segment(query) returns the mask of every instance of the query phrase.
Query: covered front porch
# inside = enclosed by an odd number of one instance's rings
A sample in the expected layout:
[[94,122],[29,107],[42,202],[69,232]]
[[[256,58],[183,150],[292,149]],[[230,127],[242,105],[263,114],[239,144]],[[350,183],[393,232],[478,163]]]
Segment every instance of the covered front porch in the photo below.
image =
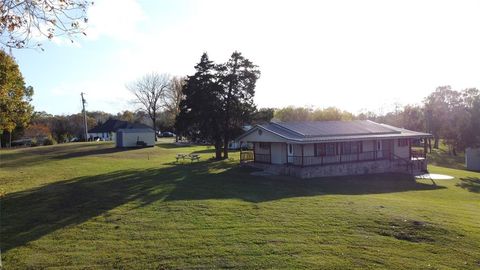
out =
[[254,146],[253,150],[249,151],[241,151],[240,156],[240,163],[246,163],[251,162],[263,164],[273,164],[302,167],[315,166],[321,166],[337,164],[365,162],[381,160],[398,161],[406,163],[425,163],[429,140],[426,138],[420,139],[398,139],[333,142],[314,143],[302,144],[275,142],[252,142]]

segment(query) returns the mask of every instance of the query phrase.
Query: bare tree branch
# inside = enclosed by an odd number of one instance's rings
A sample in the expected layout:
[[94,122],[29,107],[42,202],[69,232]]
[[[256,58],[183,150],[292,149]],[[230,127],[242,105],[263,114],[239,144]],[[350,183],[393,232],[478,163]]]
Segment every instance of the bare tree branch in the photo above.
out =
[[[94,2],[86,0],[0,0],[0,44],[8,48],[25,48],[32,47],[30,43],[33,37],[43,36],[50,39],[56,36],[67,36],[72,40],[73,36],[84,32],[87,21],[86,14],[87,8]],[[37,47],[42,46],[38,42]]]
[[172,86],[171,81],[171,77],[167,74],[150,73],[135,81],[131,83],[126,86],[129,91],[134,94],[136,98],[136,102],[148,115],[152,121],[154,129],[156,133],[156,121],[160,111],[168,107],[165,102],[167,94],[171,89]]

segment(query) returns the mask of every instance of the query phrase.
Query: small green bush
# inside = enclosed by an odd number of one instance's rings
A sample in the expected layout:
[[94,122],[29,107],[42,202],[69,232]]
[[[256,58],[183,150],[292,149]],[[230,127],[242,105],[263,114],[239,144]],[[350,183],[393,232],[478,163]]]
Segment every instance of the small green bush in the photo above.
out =
[[43,142],[43,145],[53,145],[57,143],[54,138],[50,136],[51,137],[46,138]]
[[32,139],[30,145],[31,147],[35,147],[40,145],[39,144],[37,140],[36,139]]

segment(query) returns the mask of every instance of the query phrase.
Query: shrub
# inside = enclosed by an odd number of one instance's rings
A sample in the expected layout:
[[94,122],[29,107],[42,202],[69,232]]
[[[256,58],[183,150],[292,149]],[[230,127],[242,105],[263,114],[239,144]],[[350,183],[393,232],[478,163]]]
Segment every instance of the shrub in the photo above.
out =
[[37,140],[36,139],[32,139],[30,145],[31,147],[35,147],[40,145],[39,144]]
[[53,137],[50,136],[43,141],[43,145],[53,145],[57,143]]

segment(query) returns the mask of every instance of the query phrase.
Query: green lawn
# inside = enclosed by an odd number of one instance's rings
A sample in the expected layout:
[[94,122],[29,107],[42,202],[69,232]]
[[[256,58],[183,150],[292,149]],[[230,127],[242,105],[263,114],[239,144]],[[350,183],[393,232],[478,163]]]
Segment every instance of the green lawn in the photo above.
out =
[[428,153],[429,163],[433,165],[457,169],[464,170],[466,169],[465,162],[465,151],[458,151],[456,156],[449,153],[448,147],[443,140],[440,140],[439,146],[438,150],[433,148],[431,153]]
[[[406,176],[395,174],[303,180],[284,177],[263,177],[250,175],[251,170],[237,167],[238,153],[232,153],[233,159],[219,162],[207,161],[213,151],[204,147],[178,147],[163,141],[153,148],[120,151],[108,143],[78,143],[26,149],[1,151],[0,187],[2,191],[0,225],[0,244],[4,269],[135,269],[236,268],[241,269],[292,268],[451,269],[480,269],[480,173],[431,166],[430,171],[455,176],[455,180],[415,181]],[[200,152],[203,162],[174,164],[176,153]]]

